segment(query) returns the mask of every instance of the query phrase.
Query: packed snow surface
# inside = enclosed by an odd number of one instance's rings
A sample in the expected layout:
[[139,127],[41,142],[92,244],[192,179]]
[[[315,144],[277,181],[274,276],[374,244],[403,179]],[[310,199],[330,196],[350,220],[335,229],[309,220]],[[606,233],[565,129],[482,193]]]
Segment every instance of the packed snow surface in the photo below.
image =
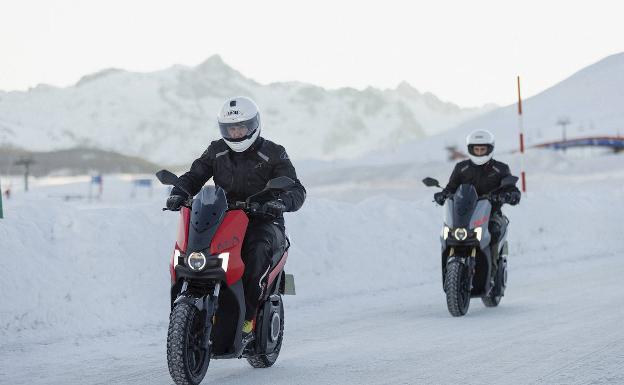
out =
[[[621,226],[624,209],[624,159],[622,155],[557,153],[531,150],[526,158],[529,191],[519,206],[503,208],[511,221],[509,240],[509,280],[506,294],[498,308],[486,308],[474,298],[466,317],[454,318],[448,314],[441,284],[439,234],[442,224],[442,211],[430,198],[436,190],[425,187],[419,180],[429,175],[445,183],[453,165],[442,160],[389,162],[372,167],[365,164],[301,164],[300,177],[308,189],[308,200],[299,212],[285,215],[293,243],[286,270],[296,276],[297,296],[286,298],[286,325],[284,345],[276,365],[266,370],[253,369],[243,360],[212,360],[204,384],[473,384],[494,383],[531,384],[624,384],[624,279],[624,247]],[[10,200],[4,200],[5,219],[0,220],[0,279],[0,384],[171,384],[166,361],[166,339],[169,305],[168,262],[175,238],[177,214],[161,211],[168,189],[157,185],[150,189],[133,189],[128,176],[105,176],[103,199],[89,202],[87,178],[35,180],[29,193],[17,190],[18,180],[11,181],[15,190]],[[503,156],[498,159],[509,162],[514,173],[518,172],[515,159]]]

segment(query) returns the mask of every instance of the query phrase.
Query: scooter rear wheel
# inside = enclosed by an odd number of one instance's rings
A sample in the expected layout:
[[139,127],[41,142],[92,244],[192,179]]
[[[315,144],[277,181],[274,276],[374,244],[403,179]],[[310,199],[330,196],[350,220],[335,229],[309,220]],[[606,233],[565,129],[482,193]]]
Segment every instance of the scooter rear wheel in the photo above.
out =
[[498,269],[496,279],[496,286],[492,289],[491,293],[495,293],[493,295],[486,296],[481,298],[483,303],[487,307],[497,307],[502,299],[506,287],[507,277],[507,262],[505,257],[500,259],[498,264],[499,268]]
[[[284,306],[282,301],[280,299],[279,316],[279,326],[275,325],[276,329],[275,332],[279,333],[277,337],[278,342],[275,348],[272,353],[266,354],[257,354],[252,356],[248,356],[247,360],[250,365],[255,368],[266,368],[272,366],[276,362],[280,352],[282,344],[283,339],[284,325]],[[274,318],[274,314],[268,315],[272,321]],[[273,332],[272,330],[269,332]]]
[[500,302],[502,298],[501,296],[486,296],[488,297],[483,297],[481,298],[483,303],[486,307],[497,307]]

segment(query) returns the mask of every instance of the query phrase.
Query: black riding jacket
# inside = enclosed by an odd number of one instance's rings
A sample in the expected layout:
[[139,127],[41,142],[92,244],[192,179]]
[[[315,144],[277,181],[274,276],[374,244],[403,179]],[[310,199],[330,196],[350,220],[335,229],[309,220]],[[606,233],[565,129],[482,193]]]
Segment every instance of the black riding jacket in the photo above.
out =
[[[500,186],[501,180],[506,176],[511,175],[508,165],[490,158],[488,162],[482,165],[475,165],[472,161],[468,160],[462,161],[456,164],[447,185],[443,190],[452,195],[461,184],[471,184],[475,186],[478,195],[486,194],[496,189]],[[520,197],[520,192],[516,186],[509,186],[500,190],[500,192],[506,192],[517,193]],[[499,203],[493,203],[492,212],[499,212],[502,205]]]
[[[246,151],[238,153],[230,149],[223,139],[212,142],[205,152],[193,162],[190,170],[180,177],[181,184],[190,193],[194,195],[198,193],[206,182],[212,177],[215,184],[225,190],[228,202],[244,201],[250,196],[264,189],[269,180],[281,176],[287,176],[295,181],[295,185],[286,191],[279,194],[279,199],[286,205],[286,211],[297,211],[302,205],[306,196],[306,190],[297,178],[295,170],[283,146],[274,143],[261,137],[259,137]],[[182,190],[175,187],[170,194],[187,196]],[[278,222],[283,226],[283,218],[279,218]]]

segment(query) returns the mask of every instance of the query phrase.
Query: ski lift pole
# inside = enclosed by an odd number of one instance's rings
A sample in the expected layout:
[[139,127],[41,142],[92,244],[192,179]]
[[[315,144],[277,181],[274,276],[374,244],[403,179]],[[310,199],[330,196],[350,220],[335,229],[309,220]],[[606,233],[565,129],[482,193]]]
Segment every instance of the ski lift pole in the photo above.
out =
[[518,103],[518,121],[520,153],[521,182],[522,192],[525,193],[526,191],[526,178],[524,166],[524,133],[523,126],[522,107],[522,103],[520,89],[520,78],[521,77],[517,76],[517,81]]
[[35,163],[33,159],[31,158],[23,158],[13,163],[16,165],[22,165],[25,167],[24,176],[24,191],[27,192],[28,190],[28,182],[30,167],[31,164]]

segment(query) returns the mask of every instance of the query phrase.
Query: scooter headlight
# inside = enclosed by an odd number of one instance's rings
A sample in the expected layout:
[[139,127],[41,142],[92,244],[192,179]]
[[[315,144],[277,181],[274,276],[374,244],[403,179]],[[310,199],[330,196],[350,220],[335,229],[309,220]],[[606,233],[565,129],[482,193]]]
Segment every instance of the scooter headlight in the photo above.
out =
[[480,227],[478,227],[474,229],[474,234],[477,240],[480,241],[481,241],[482,237],[482,228]]
[[188,256],[187,263],[190,268],[195,271],[201,271],[206,265],[207,260],[205,255],[203,253],[199,252],[193,252]]
[[223,270],[227,272],[229,263],[229,259],[230,253],[228,252],[223,252],[225,253],[220,253],[218,256],[218,258],[222,260],[221,266]]
[[450,229],[448,226],[444,226],[441,235],[444,240],[446,240],[447,239],[449,235]]
[[463,228],[459,228],[455,229],[453,234],[455,239],[462,241],[463,241],[467,238],[468,234],[467,230]]

